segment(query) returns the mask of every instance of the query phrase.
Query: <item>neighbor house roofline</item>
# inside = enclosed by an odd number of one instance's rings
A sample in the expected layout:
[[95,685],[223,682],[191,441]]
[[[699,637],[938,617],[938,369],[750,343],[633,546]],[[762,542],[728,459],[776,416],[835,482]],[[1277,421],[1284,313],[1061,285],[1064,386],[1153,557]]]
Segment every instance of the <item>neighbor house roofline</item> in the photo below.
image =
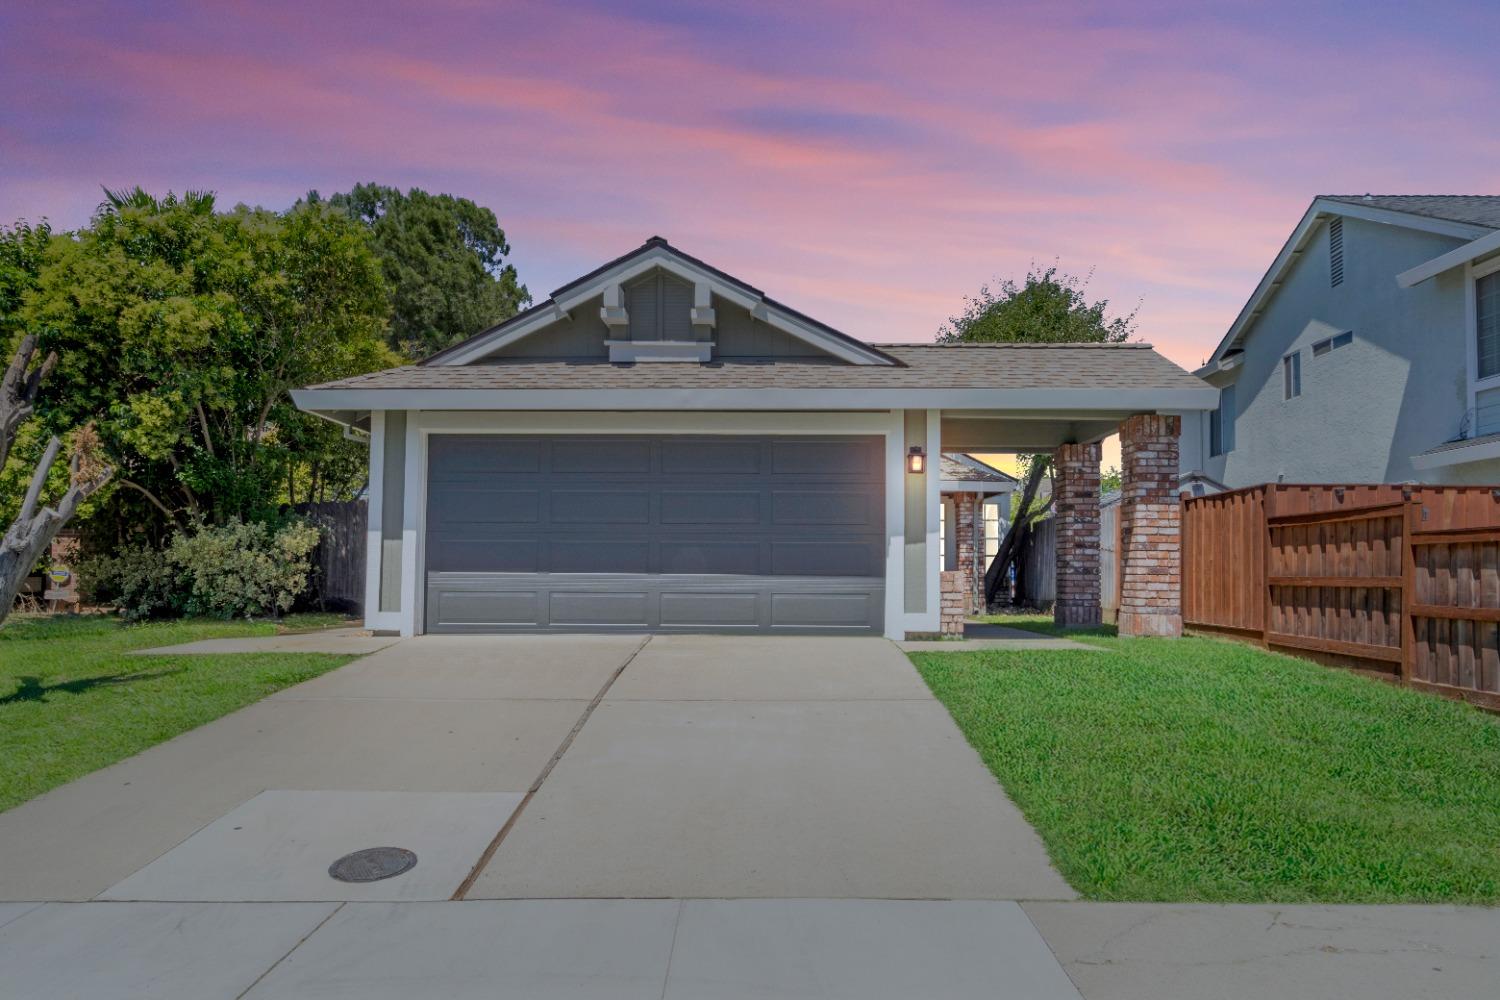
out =
[[1322,222],[1335,216],[1340,216],[1396,226],[1474,241],[1496,231],[1494,227],[1358,203],[1354,196],[1323,195],[1314,198],[1308,208],[1205,365],[1195,373],[1201,375],[1217,370],[1218,363],[1229,350],[1240,345],[1282,284],[1291,268],[1301,256]]
[[899,361],[857,339],[765,295],[761,290],[672,246],[664,237],[653,236],[639,247],[556,289],[550,297],[509,319],[423,360],[420,365],[459,366],[477,361],[510,344],[570,316],[571,310],[600,294],[606,286],[625,282],[659,267],[691,282],[707,284],[713,293],[750,312],[753,317],[848,363],[868,365],[900,365]]

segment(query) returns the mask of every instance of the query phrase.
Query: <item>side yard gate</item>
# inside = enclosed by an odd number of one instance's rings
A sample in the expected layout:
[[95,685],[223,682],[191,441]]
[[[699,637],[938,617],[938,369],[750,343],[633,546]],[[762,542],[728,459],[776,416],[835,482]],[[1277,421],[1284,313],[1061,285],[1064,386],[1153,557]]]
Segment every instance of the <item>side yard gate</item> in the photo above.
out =
[[1409,684],[1500,710],[1500,491],[1490,487],[1289,485],[1271,484],[1209,496],[1186,498],[1183,503],[1183,616],[1187,627],[1235,635],[1318,660],[1386,674]]

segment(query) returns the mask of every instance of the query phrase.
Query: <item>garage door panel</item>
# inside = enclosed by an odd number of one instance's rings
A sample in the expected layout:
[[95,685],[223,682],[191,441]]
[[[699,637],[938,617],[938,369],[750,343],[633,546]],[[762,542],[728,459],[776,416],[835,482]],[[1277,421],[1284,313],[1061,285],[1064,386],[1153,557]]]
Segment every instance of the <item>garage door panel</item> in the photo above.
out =
[[848,622],[868,620],[872,614],[870,593],[796,593],[776,593],[771,596],[771,624],[773,628],[825,628],[846,626]]
[[444,476],[464,481],[477,477],[510,474],[533,474],[541,471],[543,445],[539,439],[494,435],[474,436],[452,435],[434,435],[429,440],[429,477],[432,482],[444,481]]
[[625,473],[650,474],[652,467],[650,441],[610,439],[606,437],[585,440],[565,439],[553,441],[551,455],[551,471],[560,474],[580,474],[594,476]]
[[653,570],[650,561],[651,549],[649,542],[642,540],[603,538],[554,539],[547,541],[548,562],[541,570],[556,573],[648,573]]
[[538,590],[490,590],[471,592],[440,592],[436,609],[437,620],[450,624],[470,626],[526,626],[536,622],[541,608]]
[[430,565],[442,565],[446,572],[532,573],[544,570],[540,539],[504,535],[497,537],[449,538],[430,540],[426,555]]
[[762,544],[754,541],[714,540],[685,540],[663,541],[659,547],[660,559],[659,572],[677,574],[723,575],[756,575],[762,573]]
[[511,440],[473,435],[431,435],[425,557],[428,628],[441,631],[624,629],[876,631],[882,623],[885,558],[882,438],[540,436]]
[[720,626],[752,628],[759,624],[760,596],[754,592],[663,592],[660,599],[660,626],[676,626],[695,627],[708,626],[715,627]]
[[870,496],[845,490],[775,490],[772,495],[773,523],[779,526],[790,525],[839,525],[865,528],[875,524]]
[[648,489],[627,491],[617,490],[553,490],[550,495],[549,520],[554,524],[626,524],[643,525],[651,523],[651,494]]
[[650,627],[648,591],[642,590],[600,590],[598,591],[552,592],[549,605],[551,625],[558,626]]
[[443,524],[460,525],[535,524],[540,521],[540,493],[535,490],[478,489],[471,486],[433,491],[427,518],[440,520]]
[[856,542],[831,542],[811,538],[803,540],[779,539],[771,543],[770,574],[774,576],[878,576],[884,569],[879,563],[879,554],[872,551],[869,544]]
[[879,450],[849,448],[846,442],[814,439],[782,439],[773,439],[771,469],[774,474],[803,476],[821,478],[858,478],[879,480],[881,471]]
[[758,476],[762,473],[765,443],[758,440],[729,439],[713,440],[691,439],[687,440],[665,440],[661,446],[661,470],[665,475],[700,477],[706,475],[729,476]]
[[763,515],[762,495],[759,491],[687,490],[664,489],[661,494],[661,508],[660,517],[662,525],[760,525]]

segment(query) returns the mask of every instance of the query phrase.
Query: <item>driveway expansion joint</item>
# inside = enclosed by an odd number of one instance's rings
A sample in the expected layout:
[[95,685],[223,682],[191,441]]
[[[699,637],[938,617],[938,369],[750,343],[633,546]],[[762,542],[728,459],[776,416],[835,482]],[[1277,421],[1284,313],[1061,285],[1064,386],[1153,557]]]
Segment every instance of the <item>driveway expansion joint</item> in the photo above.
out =
[[609,676],[531,785],[525,795],[476,862],[470,872],[451,897],[452,902],[463,900],[544,783],[616,681],[630,664],[651,641],[652,635],[647,635]]

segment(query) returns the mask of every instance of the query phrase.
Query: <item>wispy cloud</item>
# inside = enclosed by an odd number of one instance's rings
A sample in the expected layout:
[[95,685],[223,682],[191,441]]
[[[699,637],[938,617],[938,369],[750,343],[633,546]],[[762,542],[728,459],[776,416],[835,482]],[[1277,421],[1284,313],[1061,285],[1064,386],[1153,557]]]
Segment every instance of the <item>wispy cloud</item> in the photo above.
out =
[[0,219],[47,215],[62,226],[82,223],[98,201],[98,184],[216,188],[224,198],[284,206],[312,187],[332,192],[364,179],[464,193],[494,207],[509,232],[524,281],[544,291],[657,232],[834,324],[869,339],[923,340],[983,282],[1057,259],[1075,273],[1095,269],[1090,290],[1128,309],[1141,302],[1141,332],[1183,363],[1196,363],[1221,334],[1312,194],[1333,190],[1499,191],[1500,136],[1491,128],[1500,80],[1491,52],[1500,14],[1470,5],[1434,12],[1377,0],[1343,9],[1285,2],[1214,8],[1183,2],[990,5],[946,0],[904,8],[831,0],[730,6],[677,0],[568,4],[459,0],[233,4],[176,2],[45,4],[36,0],[0,11]]

